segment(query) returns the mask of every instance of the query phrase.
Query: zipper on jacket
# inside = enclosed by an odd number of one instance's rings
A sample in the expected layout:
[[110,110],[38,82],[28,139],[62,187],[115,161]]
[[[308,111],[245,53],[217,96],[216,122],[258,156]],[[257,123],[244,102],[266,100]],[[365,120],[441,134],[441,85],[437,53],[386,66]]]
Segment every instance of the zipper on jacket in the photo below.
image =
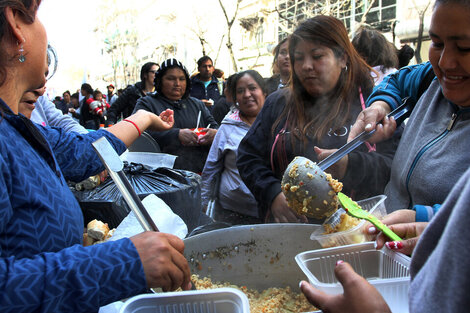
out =
[[[458,112],[452,114],[451,120],[446,128],[440,135],[433,139],[420,150],[413,161],[409,171],[407,175],[406,182],[406,188],[409,198],[409,205],[408,209],[412,209],[412,202],[413,204],[411,193],[409,189],[409,182],[411,178],[411,176],[415,168],[417,163],[424,153],[445,137],[452,129],[454,125],[456,120],[462,111],[463,110],[459,110]],[[468,110],[464,110],[465,113]]]

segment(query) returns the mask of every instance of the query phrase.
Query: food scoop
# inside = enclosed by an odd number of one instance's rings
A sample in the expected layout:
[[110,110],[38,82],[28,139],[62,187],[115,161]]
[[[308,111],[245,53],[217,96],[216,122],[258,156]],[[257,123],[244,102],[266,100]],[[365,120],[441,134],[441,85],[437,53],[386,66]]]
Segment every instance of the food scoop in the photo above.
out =
[[377,229],[383,232],[386,236],[395,241],[401,241],[402,239],[376,217],[365,211],[355,202],[350,198],[343,193],[339,192],[338,197],[342,207],[343,207],[347,214],[353,217],[366,220],[373,224]]
[[290,163],[285,172],[281,184],[283,193],[286,197],[289,207],[301,215],[305,215],[312,218],[321,219],[329,216],[337,209],[338,205],[336,193],[342,189],[342,184],[331,178],[331,175],[323,172],[316,163],[307,158],[298,156]]
[[[333,179],[327,174],[324,171],[331,166],[358,147],[371,137],[376,130],[368,132],[363,132],[347,143],[323,160],[317,164],[314,162],[304,157],[296,157],[288,166],[284,174],[282,182],[282,189],[291,208],[300,214],[319,219],[331,216],[338,206],[336,194],[341,190],[342,185]],[[410,114],[416,103],[409,98],[405,98],[400,106],[386,116],[394,118],[398,127]]]

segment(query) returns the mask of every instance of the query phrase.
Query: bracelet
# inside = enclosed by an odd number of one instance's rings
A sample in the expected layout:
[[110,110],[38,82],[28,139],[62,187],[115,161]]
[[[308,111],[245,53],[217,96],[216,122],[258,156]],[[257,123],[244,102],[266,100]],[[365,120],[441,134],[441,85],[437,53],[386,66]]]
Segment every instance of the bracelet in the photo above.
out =
[[136,123],[128,119],[124,119],[123,121],[133,124],[137,130],[139,134],[139,137],[142,133],[141,130],[139,128]]

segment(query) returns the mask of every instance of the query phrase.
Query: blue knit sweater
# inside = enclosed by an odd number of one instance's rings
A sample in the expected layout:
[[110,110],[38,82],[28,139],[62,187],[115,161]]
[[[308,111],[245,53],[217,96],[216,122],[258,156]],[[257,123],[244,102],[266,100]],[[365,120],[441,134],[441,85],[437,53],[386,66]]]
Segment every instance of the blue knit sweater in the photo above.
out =
[[39,127],[21,115],[14,115],[0,98],[0,121],[0,312],[91,312],[108,303],[145,291],[146,283],[142,265],[137,252],[129,238],[84,248],[81,244],[84,223],[80,207],[65,182],[64,176],[77,181],[103,170],[102,166],[90,143],[104,135],[119,153],[125,150],[124,144],[110,133],[104,130],[82,135],[75,133],[66,133],[57,128]]

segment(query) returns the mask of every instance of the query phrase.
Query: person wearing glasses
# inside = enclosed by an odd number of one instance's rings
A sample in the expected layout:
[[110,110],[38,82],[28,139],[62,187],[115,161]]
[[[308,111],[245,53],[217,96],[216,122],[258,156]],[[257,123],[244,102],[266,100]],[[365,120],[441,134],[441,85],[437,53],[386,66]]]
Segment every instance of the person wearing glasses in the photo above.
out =
[[151,62],[147,62],[141,67],[140,77],[141,81],[127,87],[123,92],[111,106],[108,110],[107,115],[107,126],[114,125],[118,120],[126,118],[131,115],[134,110],[137,100],[154,91],[154,84],[155,74],[159,67],[157,63]]

